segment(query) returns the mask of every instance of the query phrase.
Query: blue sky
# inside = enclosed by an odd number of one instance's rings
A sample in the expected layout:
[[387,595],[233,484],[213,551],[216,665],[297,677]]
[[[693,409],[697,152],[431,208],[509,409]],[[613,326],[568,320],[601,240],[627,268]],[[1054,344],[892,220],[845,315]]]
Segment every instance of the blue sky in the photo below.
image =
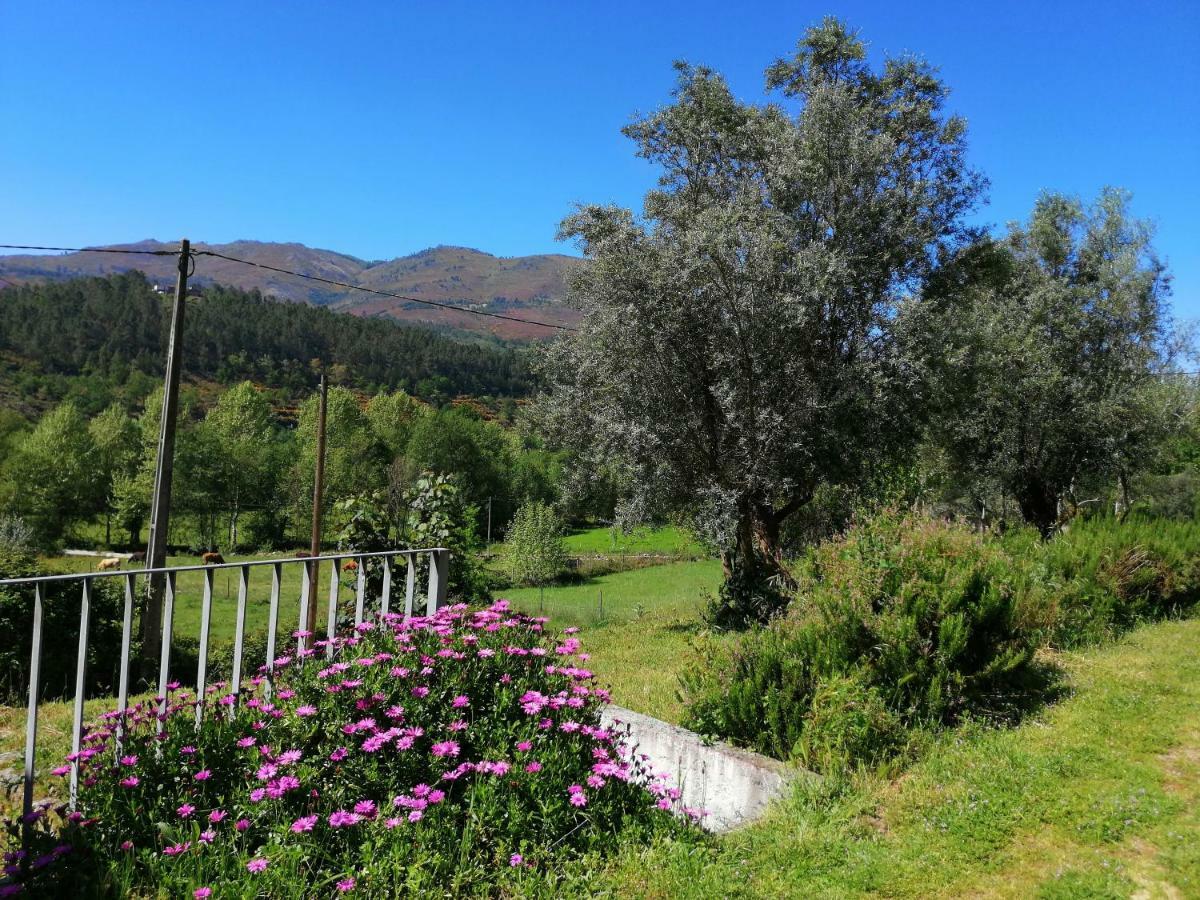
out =
[[675,57],[713,66],[745,100],[761,100],[763,67],[791,50],[804,28],[832,12],[861,30],[876,60],[885,52],[917,51],[939,67],[952,90],[951,107],[970,121],[971,160],[991,178],[990,202],[977,219],[996,224],[1026,215],[1039,189],[1052,188],[1091,197],[1106,183],[1133,190],[1135,212],[1158,223],[1157,246],[1175,274],[1175,308],[1181,316],[1200,319],[1200,91],[1200,4],[1193,2],[924,2],[761,3],[743,2],[352,3],[348,2],[67,3],[6,1],[0,13],[0,241],[73,245],[155,238],[294,240],[371,259],[392,257],[440,243],[473,246],[502,256],[572,250],[554,241],[555,225],[576,201],[636,205],[655,175],[618,131],[631,115],[667,101]]

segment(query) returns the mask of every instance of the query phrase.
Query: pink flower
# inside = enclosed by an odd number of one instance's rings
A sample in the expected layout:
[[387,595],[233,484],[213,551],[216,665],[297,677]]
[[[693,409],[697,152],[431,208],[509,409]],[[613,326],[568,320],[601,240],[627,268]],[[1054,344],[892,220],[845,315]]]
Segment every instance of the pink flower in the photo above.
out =
[[191,816],[195,810],[194,804],[185,803],[177,808],[178,815],[183,818],[187,818]]
[[138,762],[138,756],[134,755],[126,755],[121,757],[119,761],[122,766],[135,766]]
[[367,818],[373,818],[376,814],[376,805],[373,801],[367,800],[363,800],[356,803],[354,807],[354,812],[360,816]]
[[541,764],[535,760],[527,764],[524,768],[527,772],[531,773],[535,773],[539,771],[543,768]]
[[246,748],[255,746],[256,742],[255,738],[251,736],[241,738],[237,742],[237,746],[241,748]]
[[357,883],[353,877],[348,877],[337,882],[336,886],[339,892],[346,893],[353,891]]
[[129,840],[126,840],[121,843],[120,848],[124,851],[129,851],[134,847],[133,842]]
[[193,776],[194,780],[203,782],[209,780],[212,775],[211,770],[203,769]]
[[59,776],[64,776],[68,774],[71,770],[71,766],[67,765],[56,767],[56,768],[52,770],[52,774]]
[[438,757],[456,757],[460,751],[460,745],[454,741],[445,741],[436,743],[431,747],[431,754]]
[[412,695],[419,698],[424,698],[429,694],[430,690],[427,686],[417,686],[412,689]]
[[139,783],[139,778],[136,776],[130,776],[120,781],[121,786],[127,788],[135,788]]
[[359,815],[343,810],[337,810],[328,817],[328,822],[330,826],[335,828],[355,825],[359,822],[361,817]]
[[208,887],[200,887],[193,892],[193,895],[196,900],[203,900],[212,896],[212,890]]
[[246,869],[252,873],[258,873],[263,871],[268,865],[268,859],[261,857],[257,857],[247,862]]
[[305,704],[296,708],[295,713],[296,717],[309,717],[314,715],[318,712],[315,706]]
[[194,755],[197,751],[195,747],[189,745],[180,748],[180,754],[187,756]]
[[458,695],[452,699],[451,708],[463,708],[469,706],[470,702],[468,695]]
[[329,757],[331,761],[338,762],[346,758],[348,754],[348,749],[345,747],[340,747],[331,753]]
[[299,818],[292,823],[290,830],[295,833],[311,832],[318,820],[318,816],[314,815]]
[[187,841],[180,844],[173,845],[166,848],[162,851],[164,855],[171,856],[177,856],[187,851],[191,847],[191,842]]
[[532,749],[532,743],[529,741],[521,741],[516,745],[516,749],[521,752],[526,752]]
[[400,826],[404,821],[400,818],[388,818],[385,822],[385,827],[389,829],[393,829]]
[[510,856],[509,862],[510,866],[515,867],[522,865],[524,861],[522,855],[515,853]]
[[408,818],[409,822],[415,823],[423,818],[423,810],[413,810],[409,813]]
[[210,812],[208,819],[209,818],[210,823],[217,824],[224,820],[228,815],[228,813],[219,809],[215,809]]
[[199,839],[202,843],[209,844],[213,842],[216,838],[216,831],[209,829],[201,833]]
[[582,791],[578,792],[570,793],[569,802],[576,807],[582,807],[587,805],[587,796]]
[[238,820],[235,825],[235,827],[238,832],[243,832],[249,829],[251,822],[247,819],[243,818]]

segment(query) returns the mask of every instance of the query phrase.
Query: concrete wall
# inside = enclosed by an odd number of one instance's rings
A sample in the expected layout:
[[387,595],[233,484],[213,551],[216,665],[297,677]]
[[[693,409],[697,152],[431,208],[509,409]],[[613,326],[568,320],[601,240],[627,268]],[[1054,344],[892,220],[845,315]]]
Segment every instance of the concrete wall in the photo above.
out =
[[708,812],[699,822],[709,831],[725,831],[750,822],[762,815],[772,801],[786,794],[791,783],[798,777],[816,777],[810,773],[774,759],[719,743],[706,745],[699,735],[657,719],[610,704],[601,715],[604,724],[628,731],[627,743],[633,753],[645,755],[651,773],[668,772],[673,786],[683,791],[676,808],[688,807]]

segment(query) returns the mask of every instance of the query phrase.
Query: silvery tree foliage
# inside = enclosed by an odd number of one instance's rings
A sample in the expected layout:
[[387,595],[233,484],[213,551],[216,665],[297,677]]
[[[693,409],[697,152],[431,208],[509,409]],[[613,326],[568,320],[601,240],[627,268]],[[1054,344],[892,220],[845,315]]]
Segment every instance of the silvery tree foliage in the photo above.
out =
[[888,59],[879,72],[867,65],[864,44],[840,22],[830,19],[805,34],[794,56],[767,69],[767,89],[782,95],[779,103],[756,105],[738,101],[718,73],[679,62],[673,102],[623,129],[643,157],[662,168],[659,186],[646,195],[641,215],[613,206],[583,206],[561,224],[560,236],[577,240],[588,261],[572,279],[570,297],[584,314],[578,332],[548,346],[542,363],[551,389],[541,411],[560,439],[576,447],[583,471],[618,462],[628,503],[651,510],[685,512],[721,550],[726,574],[724,622],[741,623],[776,612],[786,572],[781,563],[780,526],[825,483],[851,482],[909,438],[913,374],[897,348],[892,327],[898,305],[966,235],[960,219],[982,190],[982,180],[965,164],[965,123],[943,111],[947,91],[932,68],[916,58]]
[[1167,303],[1169,284],[1164,265],[1153,250],[1151,225],[1130,216],[1128,193],[1109,187],[1091,205],[1058,193],[1043,193],[1026,224],[1012,224],[1005,239],[979,241],[946,266],[930,284],[921,303],[906,311],[903,330],[913,332],[913,344],[924,341],[932,388],[931,434],[958,474],[977,483],[995,483],[1015,500],[1025,520],[1047,536],[1056,530],[1073,488],[1095,490],[1100,479],[1118,484],[1118,507],[1127,507],[1129,476],[1150,464],[1166,439],[1184,425],[1190,403],[1187,382],[1165,377],[1185,338],[1173,331]]

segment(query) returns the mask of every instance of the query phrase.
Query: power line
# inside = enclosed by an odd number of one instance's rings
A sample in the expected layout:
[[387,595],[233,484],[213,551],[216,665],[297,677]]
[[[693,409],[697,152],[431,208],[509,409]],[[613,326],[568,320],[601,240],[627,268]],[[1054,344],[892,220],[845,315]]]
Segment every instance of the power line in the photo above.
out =
[[308,275],[258,262],[238,258],[210,250],[193,251],[193,256],[205,255],[286,275],[395,299],[469,314],[564,331],[577,331],[573,327],[565,325],[521,318],[502,314],[460,307],[445,303],[398,294],[313,275]]
[[134,249],[102,248],[76,248],[22,245],[0,244],[0,249],[12,249],[50,251],[73,252],[104,253],[162,256],[174,256],[178,254],[178,250],[156,250]]
[[[461,307],[451,304],[403,295],[312,275],[305,274],[249,260],[234,257],[211,250],[192,250],[190,256],[209,256],[236,263],[325,284],[452,311],[552,329],[567,331],[578,330],[570,326]],[[136,249],[51,247],[47,246],[0,244],[0,249],[55,251],[74,253],[88,252],[161,256],[178,256],[178,250],[152,250]]]

